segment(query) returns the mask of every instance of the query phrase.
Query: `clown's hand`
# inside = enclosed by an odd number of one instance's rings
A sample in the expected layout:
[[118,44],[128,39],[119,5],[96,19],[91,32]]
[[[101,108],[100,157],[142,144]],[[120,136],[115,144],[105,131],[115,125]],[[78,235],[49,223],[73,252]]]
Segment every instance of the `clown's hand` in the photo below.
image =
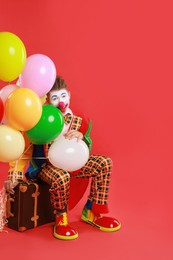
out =
[[71,130],[64,135],[65,138],[70,140],[74,138],[77,138],[77,142],[78,141],[83,139],[83,134],[80,132],[75,130]]

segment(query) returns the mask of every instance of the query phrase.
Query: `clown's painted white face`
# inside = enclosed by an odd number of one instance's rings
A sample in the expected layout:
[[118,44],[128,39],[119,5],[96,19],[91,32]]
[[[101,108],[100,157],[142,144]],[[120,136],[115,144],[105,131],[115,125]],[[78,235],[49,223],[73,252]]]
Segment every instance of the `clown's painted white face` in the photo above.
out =
[[49,100],[50,104],[51,104],[56,107],[58,107],[61,111],[61,112],[65,114],[66,110],[69,108],[70,102],[70,94],[66,89],[63,89],[59,90],[54,90],[50,92]]

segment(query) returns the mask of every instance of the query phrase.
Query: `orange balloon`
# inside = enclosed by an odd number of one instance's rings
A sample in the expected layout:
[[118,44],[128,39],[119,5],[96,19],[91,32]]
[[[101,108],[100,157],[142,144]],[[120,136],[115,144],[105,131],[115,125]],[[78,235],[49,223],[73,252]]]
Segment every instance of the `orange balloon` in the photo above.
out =
[[42,105],[41,101],[39,97],[36,93],[29,89],[25,88],[21,88],[14,90],[8,97],[5,103],[5,114],[8,120],[10,126],[11,126],[16,129],[21,131],[25,131],[30,129],[34,127],[36,125],[40,118],[42,113]]

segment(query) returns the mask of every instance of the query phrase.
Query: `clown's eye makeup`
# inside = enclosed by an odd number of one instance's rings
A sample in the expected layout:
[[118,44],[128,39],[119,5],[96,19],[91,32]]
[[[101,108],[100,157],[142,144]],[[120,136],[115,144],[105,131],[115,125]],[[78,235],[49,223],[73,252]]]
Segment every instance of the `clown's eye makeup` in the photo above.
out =
[[58,99],[58,96],[57,95],[53,95],[51,98],[52,101],[54,101]]
[[67,93],[62,93],[61,96],[63,98],[65,98],[67,95]]

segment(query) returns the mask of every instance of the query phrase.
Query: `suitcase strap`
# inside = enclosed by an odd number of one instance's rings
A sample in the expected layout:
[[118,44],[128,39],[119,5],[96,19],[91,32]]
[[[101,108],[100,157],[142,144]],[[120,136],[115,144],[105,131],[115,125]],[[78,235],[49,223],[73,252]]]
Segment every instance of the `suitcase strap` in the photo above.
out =
[[34,199],[34,215],[31,219],[31,221],[34,221],[34,227],[38,226],[37,225],[37,221],[39,218],[38,214],[37,216],[38,201],[38,196],[40,195],[39,188],[38,184],[34,183],[33,184],[35,185],[36,189],[34,193],[33,192],[32,196]]
[[39,185],[37,183],[31,182],[25,182],[21,183],[19,188],[20,192],[24,193],[25,192],[27,191],[29,185],[34,185],[35,187],[35,191],[32,195],[32,196],[34,199],[34,214],[31,218],[31,221],[35,222],[34,223],[34,227],[37,227],[37,220],[39,219],[39,215],[37,214],[38,202],[38,197],[40,194],[39,189]]

